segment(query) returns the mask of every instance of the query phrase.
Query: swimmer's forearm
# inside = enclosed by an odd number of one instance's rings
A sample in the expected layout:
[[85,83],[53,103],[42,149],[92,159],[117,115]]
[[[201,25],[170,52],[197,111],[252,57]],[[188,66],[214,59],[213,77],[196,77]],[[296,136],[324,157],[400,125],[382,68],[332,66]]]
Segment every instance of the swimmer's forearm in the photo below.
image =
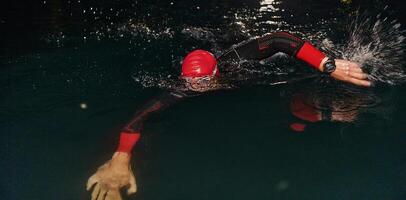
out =
[[122,131],[120,134],[120,138],[118,147],[116,151],[117,152],[122,152],[126,153],[131,154],[133,148],[140,138],[140,133],[138,132],[134,132]]
[[323,68],[324,64],[327,60],[328,59],[326,55],[311,44],[309,42],[305,42],[301,48],[299,50],[295,56],[296,58],[305,62],[314,68],[320,71],[323,71]]
[[166,92],[156,98],[155,98],[142,107],[136,114],[132,120],[124,127],[120,134],[120,141],[116,152],[123,152],[130,153],[140,137],[140,133],[144,122],[152,113],[160,111],[184,98],[186,95],[182,93],[173,91],[171,92]]
[[324,65],[328,59],[328,58],[329,57],[325,56],[320,63],[318,68],[317,69],[321,72],[323,72],[324,68]]
[[254,40],[251,40],[240,45],[232,48],[218,58],[220,62],[235,59],[235,60],[248,59],[259,60],[267,58],[279,52],[282,52],[286,54],[294,57],[305,62],[314,68],[318,70],[322,71],[322,61],[326,58],[325,54],[308,42],[287,32],[278,32],[274,33],[268,34]]
[[116,151],[117,152],[122,152],[126,153],[131,154],[133,148],[137,142],[140,138],[140,134],[142,126],[144,122],[148,117],[150,114],[159,110],[162,109],[163,105],[162,100],[158,99],[159,100],[152,100],[152,102],[147,103],[135,116],[123,129],[120,134],[120,138],[118,147]]
[[287,32],[279,32],[271,34],[258,38],[258,47],[260,54],[266,55],[268,57],[272,55],[277,52],[282,52],[294,57],[305,62],[317,70],[322,71],[324,63],[327,59],[325,54],[308,42]]

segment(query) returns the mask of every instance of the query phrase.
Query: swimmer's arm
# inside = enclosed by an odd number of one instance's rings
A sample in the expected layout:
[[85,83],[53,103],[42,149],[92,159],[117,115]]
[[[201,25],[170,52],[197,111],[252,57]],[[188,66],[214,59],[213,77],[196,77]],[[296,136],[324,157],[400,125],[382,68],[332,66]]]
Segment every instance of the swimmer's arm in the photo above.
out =
[[[323,67],[328,58],[325,54],[308,42],[302,39],[285,32],[276,32],[254,39],[231,48],[218,58],[219,62],[226,62],[230,60],[261,60],[272,56],[277,53],[281,52],[303,61],[318,71],[323,72]],[[362,86],[369,86],[372,84],[367,80],[367,76],[358,64],[350,61],[336,59],[336,70],[330,75],[335,79],[357,85]]]
[[139,139],[143,122],[146,120],[151,113],[157,112],[177,102],[186,97],[186,94],[179,92],[167,92],[147,103],[135,116],[124,128],[120,135],[120,141],[117,150],[109,161],[108,161],[97,170],[95,174],[90,177],[87,184],[87,190],[91,190],[93,186],[92,200],[98,199],[98,196],[106,196],[106,200],[121,200],[120,189],[128,186],[127,190],[127,194],[134,194],[137,190],[135,176],[131,168],[131,153],[133,148]]
[[235,60],[261,60],[272,56],[277,53],[281,52],[291,56],[296,56],[299,51],[305,43],[305,41],[288,33],[284,32],[277,32],[264,35],[264,36],[249,40],[232,47],[219,57],[218,59],[221,63],[222,61]]
[[326,58],[325,54],[309,43],[298,37],[286,32],[276,32],[274,33],[270,33],[258,38],[253,39],[231,48],[218,58],[220,62],[222,61],[239,59],[240,60],[260,60],[271,57],[277,53],[281,52],[300,60],[305,62],[317,70],[321,70],[320,66],[322,61]]
[[149,117],[153,113],[158,112],[178,102],[188,96],[188,95],[182,92],[176,91],[170,91],[164,93],[157,97],[151,100],[146,104],[135,114],[133,118],[122,130],[120,136],[120,140],[119,145],[117,151],[118,152],[130,153],[133,147],[138,140],[144,123]]
[[[362,71],[361,66],[357,63],[351,61],[339,59],[334,59],[336,67],[336,69],[330,74],[334,79],[356,85],[361,86],[368,87],[372,85],[368,78],[367,74]],[[314,68],[323,73],[325,64],[329,58],[322,52],[308,42],[304,42],[302,46],[298,49],[294,55],[294,57],[305,62]]]

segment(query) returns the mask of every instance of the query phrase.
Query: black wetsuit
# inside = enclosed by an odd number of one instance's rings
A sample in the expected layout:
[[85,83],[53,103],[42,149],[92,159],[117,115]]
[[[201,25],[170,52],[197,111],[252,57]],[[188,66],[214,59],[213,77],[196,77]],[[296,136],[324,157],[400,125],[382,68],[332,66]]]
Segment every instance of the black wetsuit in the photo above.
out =
[[[281,52],[291,56],[295,56],[303,45],[304,41],[301,39],[284,32],[279,32],[277,33],[271,33],[258,38],[252,39],[230,48],[217,58],[218,62],[218,67],[221,73],[222,66],[232,60],[242,61],[243,60],[261,60],[270,57],[275,54]],[[161,95],[151,100],[146,104],[137,112],[132,120],[124,127],[123,132],[139,134],[142,128],[143,123],[151,113],[161,110],[187,97],[199,94],[198,92],[188,91],[178,91],[174,90],[165,92]]]

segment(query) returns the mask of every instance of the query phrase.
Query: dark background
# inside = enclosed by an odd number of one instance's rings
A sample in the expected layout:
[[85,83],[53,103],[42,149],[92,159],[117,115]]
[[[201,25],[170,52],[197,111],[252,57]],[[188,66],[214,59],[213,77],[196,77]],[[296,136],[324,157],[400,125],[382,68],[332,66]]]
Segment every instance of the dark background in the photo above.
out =
[[[84,29],[93,27],[96,24],[111,22],[119,22],[131,17],[137,19],[143,18],[147,20],[158,16],[163,18],[166,16],[174,19],[176,23],[186,23],[195,24],[201,22],[200,18],[200,14],[193,15],[186,18],[178,12],[183,12],[197,5],[210,8],[213,12],[210,12],[211,16],[204,16],[210,20],[217,20],[227,10],[253,6],[258,6],[258,1],[231,0],[223,1],[177,1],[170,10],[166,9],[171,1],[153,1],[110,0],[92,1],[62,0],[51,0],[43,1],[39,0],[29,1],[9,1],[1,1],[0,12],[0,41],[1,46],[0,53],[5,54],[13,54],[37,48],[42,44],[37,40],[46,33],[51,33],[66,32],[70,35],[82,36],[87,34]],[[303,13],[315,10],[319,13],[343,6],[338,0],[286,0],[283,5],[294,13]],[[406,21],[406,16],[403,11],[406,9],[406,4],[400,0],[389,1],[375,0],[353,0],[351,4],[351,8],[358,8],[361,10],[380,8],[388,5],[393,12],[393,16],[402,21]],[[105,11],[103,15],[109,15],[109,19],[102,18],[95,20],[91,12],[83,13],[83,9],[88,9],[97,7]],[[152,13],[149,17],[141,14],[145,12]],[[111,7],[115,11],[108,11]],[[116,16],[116,11],[120,12]]]
[[[0,199],[11,200],[33,199],[44,200],[62,199],[66,200],[89,199],[91,195],[84,190],[87,178],[103,163],[110,158],[117,144],[117,137],[121,128],[144,102],[160,93],[162,89],[142,87],[130,77],[135,71],[163,71],[179,65],[178,60],[193,48],[210,46],[205,41],[192,39],[179,33],[185,26],[226,29],[229,19],[222,16],[232,16],[241,10],[245,13],[258,10],[259,1],[174,1],[172,8],[169,1],[65,1],[1,1],[0,15]],[[152,117],[145,125],[142,139],[135,149],[133,166],[137,177],[139,192],[128,199],[221,199],[380,200],[406,200],[406,140],[405,135],[406,89],[404,85],[391,86],[385,85],[368,90],[380,100],[377,106],[361,108],[357,120],[349,123],[337,122],[310,123],[304,132],[293,132],[288,125],[299,120],[290,113],[289,105],[292,95],[298,91],[311,93],[315,91],[314,82],[304,82],[274,86],[265,85],[257,86],[249,85],[237,90],[217,92],[188,100]],[[286,9],[281,19],[292,24],[315,24],[321,20],[332,21],[357,9],[369,11],[372,18],[388,4],[390,14],[405,26],[404,10],[406,6],[402,1],[355,1],[348,6],[336,1],[284,0],[280,7]],[[108,33],[109,24],[127,24],[129,19],[142,23],[159,32],[169,26],[175,33],[173,37],[155,38],[146,34],[119,36],[120,32]],[[221,45],[225,47],[242,40],[230,34]],[[90,12],[90,8],[96,9],[104,13],[95,15]],[[87,103],[88,109],[80,109],[80,103]],[[351,98],[345,104],[354,103]],[[324,30],[321,24],[316,29]],[[327,90],[328,95],[336,92]]]

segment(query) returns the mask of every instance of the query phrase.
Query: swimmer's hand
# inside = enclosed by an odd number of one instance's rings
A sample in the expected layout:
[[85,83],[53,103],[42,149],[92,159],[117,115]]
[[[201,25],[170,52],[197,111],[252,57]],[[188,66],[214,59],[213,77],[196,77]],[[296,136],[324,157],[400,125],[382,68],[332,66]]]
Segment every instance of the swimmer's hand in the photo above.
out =
[[96,173],[89,178],[87,185],[87,191],[91,190],[92,186],[95,185],[91,196],[91,200],[121,200],[120,188],[128,186],[127,193],[128,195],[135,193],[137,190],[136,182],[135,181],[135,177],[132,171],[130,163],[130,155],[126,153],[120,152],[116,152],[111,159],[99,168]]
[[[353,84],[360,86],[368,87],[371,86],[371,82],[367,79],[367,74],[364,73],[358,63],[340,59],[335,59],[336,69],[331,75],[334,79]],[[324,62],[328,59],[324,59],[326,60],[323,60],[319,68],[321,71],[323,70]]]

